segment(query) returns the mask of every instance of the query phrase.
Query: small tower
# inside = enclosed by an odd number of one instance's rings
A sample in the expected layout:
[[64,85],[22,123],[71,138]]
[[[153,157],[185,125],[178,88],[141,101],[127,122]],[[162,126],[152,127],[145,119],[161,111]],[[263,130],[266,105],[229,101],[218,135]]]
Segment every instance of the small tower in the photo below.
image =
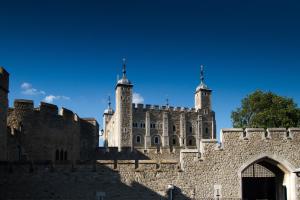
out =
[[103,118],[103,122],[104,128],[103,126],[104,132],[104,147],[108,147],[108,140],[109,134],[112,134],[109,131],[108,125],[110,122],[114,114],[114,110],[111,108],[111,104],[110,95],[108,98],[108,108],[104,111]]
[[204,82],[204,69],[203,65],[201,65],[201,69],[200,80],[201,80],[200,85],[196,88],[195,97],[195,109],[197,110],[202,109],[206,109],[208,113],[211,109],[211,96],[212,90],[210,90]]
[[9,83],[9,74],[4,68],[0,67],[0,161],[4,161],[7,160],[7,119],[8,103]]
[[127,60],[123,59],[123,75],[121,79],[117,81],[117,84],[115,89],[116,95],[116,113],[115,111],[116,128],[115,135],[118,141],[118,148],[120,152],[123,148],[129,148],[127,147],[133,148],[132,141],[132,92],[133,86],[126,76],[126,61]]

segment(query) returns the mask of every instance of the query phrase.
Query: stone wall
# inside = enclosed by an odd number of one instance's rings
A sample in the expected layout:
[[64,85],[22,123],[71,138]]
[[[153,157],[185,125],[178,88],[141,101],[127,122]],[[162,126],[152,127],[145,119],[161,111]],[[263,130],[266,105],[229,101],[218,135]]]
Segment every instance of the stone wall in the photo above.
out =
[[33,101],[27,100],[15,100],[14,107],[9,109],[8,120],[9,132],[8,136],[9,160],[45,160],[60,161],[65,160],[70,161],[90,159],[96,148],[96,142],[98,145],[98,125],[96,121],[91,119],[88,121],[80,118],[70,110],[62,108],[58,114],[58,106],[42,102],[38,108],[34,108]]
[[0,161],[2,160],[6,160],[7,156],[7,116],[8,100],[9,80],[9,75],[1,66],[0,68]]
[[93,160],[95,155],[95,151],[96,149],[99,145],[99,125],[96,120],[97,119],[91,118],[84,118],[80,119],[80,160]]
[[[153,105],[133,104],[133,143],[136,148],[144,147],[145,149],[158,146],[161,147],[170,147],[171,149],[181,147],[196,148],[196,142],[188,142],[191,140],[195,141],[199,133],[199,138],[210,139],[216,138],[215,129],[215,114],[212,110],[208,113],[204,113],[204,110],[199,110],[177,107],[169,107],[163,106],[161,107]],[[157,135],[160,139],[160,144],[155,144],[154,139]],[[139,143],[136,139],[139,136],[141,139]],[[198,126],[199,117],[201,117],[200,125]]]
[[9,198],[46,199],[96,199],[96,197],[105,193],[105,199],[164,199],[169,195],[168,186],[174,184],[173,199],[209,199],[216,198],[216,187],[221,199],[241,199],[241,173],[248,166],[262,159],[275,163],[284,171],[288,190],[288,199],[293,200],[300,199],[299,188],[300,179],[292,172],[300,166],[300,128],[292,128],[287,131],[286,129],[246,129],[223,129],[221,145],[215,140],[201,140],[201,152],[192,149],[180,150],[180,160],[165,159],[134,160],[115,160],[115,154],[111,154],[111,158],[107,157],[107,160],[98,160],[95,164],[79,163],[75,165],[56,165],[44,164],[33,164],[33,168],[28,164],[1,165],[0,174],[0,193]]

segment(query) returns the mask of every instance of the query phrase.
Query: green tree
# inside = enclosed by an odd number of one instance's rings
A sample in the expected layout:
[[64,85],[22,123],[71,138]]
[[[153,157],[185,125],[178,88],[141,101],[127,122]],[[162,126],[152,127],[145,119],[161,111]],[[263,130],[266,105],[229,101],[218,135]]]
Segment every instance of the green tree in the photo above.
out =
[[244,128],[249,127],[256,128],[260,127],[262,128],[279,127],[283,127],[287,128],[300,126],[300,110],[295,102],[290,98],[279,96],[271,92],[263,92],[258,90],[244,98],[241,103],[241,107],[236,110],[232,112],[231,117],[233,123],[233,127],[238,128]]

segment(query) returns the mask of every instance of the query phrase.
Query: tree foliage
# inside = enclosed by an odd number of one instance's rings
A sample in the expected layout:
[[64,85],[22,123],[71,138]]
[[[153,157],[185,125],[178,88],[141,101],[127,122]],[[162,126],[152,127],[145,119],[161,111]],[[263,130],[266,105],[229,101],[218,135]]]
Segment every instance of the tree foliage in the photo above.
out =
[[279,96],[271,92],[263,92],[258,90],[244,98],[241,103],[241,107],[236,110],[232,112],[231,116],[234,128],[244,128],[248,127],[257,128],[259,127],[263,128],[278,127],[295,127],[300,126],[300,110],[295,102],[290,98]]

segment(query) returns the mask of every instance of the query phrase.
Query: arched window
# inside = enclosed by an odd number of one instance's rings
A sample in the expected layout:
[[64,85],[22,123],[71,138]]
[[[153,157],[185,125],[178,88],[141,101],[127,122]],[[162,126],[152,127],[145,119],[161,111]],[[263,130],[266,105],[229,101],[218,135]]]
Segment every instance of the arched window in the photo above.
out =
[[192,132],[192,128],[191,126],[189,131],[190,131],[191,134]]
[[155,136],[154,139],[154,144],[159,144],[159,136]]
[[176,145],[176,139],[174,137],[172,140],[172,144],[175,145]]
[[208,134],[208,128],[205,129],[206,134]]
[[60,160],[59,159],[59,150],[56,150],[55,157],[56,161]]
[[187,141],[187,145],[190,146],[196,146],[196,140],[193,136],[189,136],[191,137],[188,137]]
[[137,136],[136,137],[136,143],[141,143],[141,136],[139,135]]
[[176,128],[174,124],[173,127],[173,131],[176,131]]
[[66,152],[65,150],[64,155],[64,160],[68,160],[67,150]]
[[60,152],[60,159],[62,162],[63,159],[64,153],[62,149]]

